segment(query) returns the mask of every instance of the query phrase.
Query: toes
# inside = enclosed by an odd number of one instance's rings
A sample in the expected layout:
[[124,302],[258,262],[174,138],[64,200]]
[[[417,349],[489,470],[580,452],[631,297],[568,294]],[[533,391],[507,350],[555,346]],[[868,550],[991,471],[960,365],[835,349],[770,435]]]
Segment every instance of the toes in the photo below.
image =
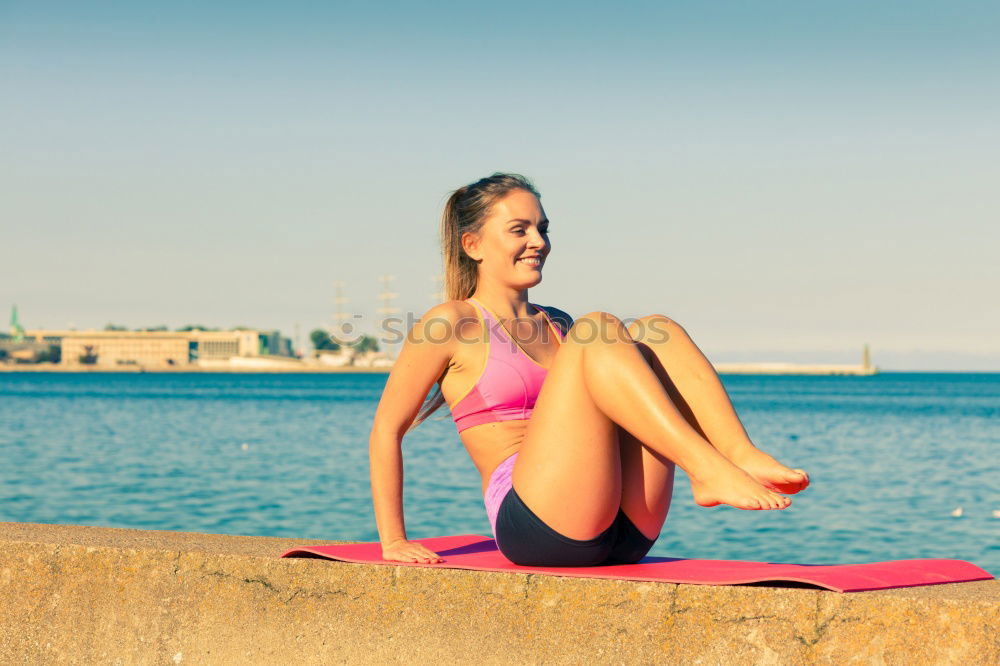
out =
[[771,505],[771,509],[779,509],[787,507],[791,500],[783,495],[777,494],[772,494],[769,498]]

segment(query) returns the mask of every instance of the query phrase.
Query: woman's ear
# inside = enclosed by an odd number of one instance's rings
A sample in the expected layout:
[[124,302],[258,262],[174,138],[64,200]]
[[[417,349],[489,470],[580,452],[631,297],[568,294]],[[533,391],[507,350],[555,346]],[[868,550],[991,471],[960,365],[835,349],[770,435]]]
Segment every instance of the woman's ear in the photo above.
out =
[[461,242],[464,250],[468,256],[478,263],[482,261],[482,257],[479,253],[479,243],[480,239],[478,234],[471,232],[465,232],[462,236]]

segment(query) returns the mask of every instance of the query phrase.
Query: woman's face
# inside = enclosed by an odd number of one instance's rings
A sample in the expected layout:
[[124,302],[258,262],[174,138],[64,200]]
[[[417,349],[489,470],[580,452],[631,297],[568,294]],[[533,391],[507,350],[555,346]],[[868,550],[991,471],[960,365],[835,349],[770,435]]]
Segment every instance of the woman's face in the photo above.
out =
[[516,189],[496,202],[485,220],[478,236],[468,232],[463,239],[467,253],[474,259],[482,260],[479,266],[480,279],[487,277],[516,288],[528,288],[539,283],[542,277],[542,267],[551,247],[548,237],[548,221],[537,197],[526,190]]

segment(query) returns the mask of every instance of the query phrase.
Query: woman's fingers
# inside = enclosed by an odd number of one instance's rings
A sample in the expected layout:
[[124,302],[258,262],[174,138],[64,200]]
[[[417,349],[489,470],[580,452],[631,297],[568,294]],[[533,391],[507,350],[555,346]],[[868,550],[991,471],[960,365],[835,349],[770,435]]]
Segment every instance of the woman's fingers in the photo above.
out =
[[408,554],[401,561],[429,563],[437,563],[443,561],[442,559],[435,555],[427,555],[420,553]]
[[441,562],[442,560],[437,554],[422,546],[421,545],[415,555],[415,556],[419,561],[432,563]]
[[403,542],[383,549],[383,559],[391,561],[426,563],[436,563],[444,561],[436,553],[419,544],[411,542]]

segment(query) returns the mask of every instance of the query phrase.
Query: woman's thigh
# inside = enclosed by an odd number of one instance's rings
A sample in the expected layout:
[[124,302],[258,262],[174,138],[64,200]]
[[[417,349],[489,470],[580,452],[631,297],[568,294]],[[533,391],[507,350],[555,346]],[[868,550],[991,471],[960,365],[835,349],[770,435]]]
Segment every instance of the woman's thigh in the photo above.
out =
[[622,474],[617,426],[596,405],[587,390],[583,358],[586,345],[601,342],[576,341],[570,334],[559,349],[539,394],[512,472],[512,482],[522,500],[547,525],[571,539],[591,539],[611,525],[621,504],[622,494]]

